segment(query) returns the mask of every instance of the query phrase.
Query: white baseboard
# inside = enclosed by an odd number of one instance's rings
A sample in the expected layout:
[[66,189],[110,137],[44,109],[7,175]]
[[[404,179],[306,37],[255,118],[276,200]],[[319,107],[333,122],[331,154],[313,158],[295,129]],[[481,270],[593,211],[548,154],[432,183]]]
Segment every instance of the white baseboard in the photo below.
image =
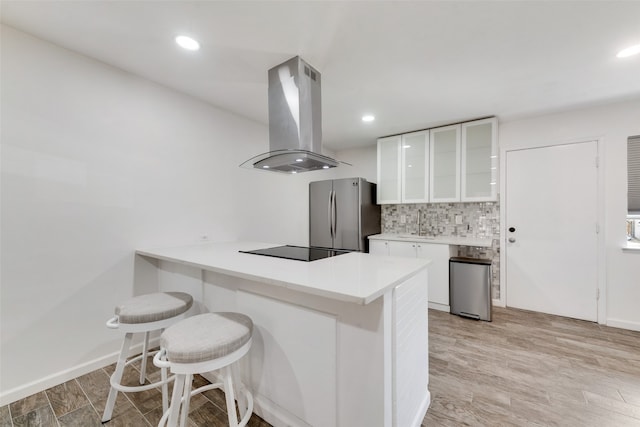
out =
[[450,307],[451,306],[433,302],[429,302],[428,304],[428,308],[437,310],[441,311],[450,312]]
[[612,327],[631,330],[636,331],[640,331],[640,322],[632,322],[623,320],[615,319],[610,319],[610,318],[606,320],[606,325]]
[[[107,366],[116,362],[120,352],[118,351],[75,366],[9,390],[4,390],[0,392],[0,407],[48,389],[61,384],[65,382],[79,377],[93,371]],[[132,354],[137,354],[142,352],[142,345],[141,343],[133,347]],[[150,339],[150,349],[159,344],[159,338]]]
[[[310,425],[273,402],[267,398],[255,392],[253,394],[254,408],[253,412],[270,424],[275,427],[293,426],[298,427],[311,427]],[[200,374],[206,379],[212,383],[221,382],[222,379],[217,372],[208,372]]]
[[296,416],[290,413],[263,396],[258,394],[259,395],[254,395],[254,412],[270,424],[275,427],[293,426],[298,427],[312,427],[311,425],[305,422]]
[[502,307],[506,307],[506,305],[504,301],[500,299],[492,299],[492,304],[493,306]]

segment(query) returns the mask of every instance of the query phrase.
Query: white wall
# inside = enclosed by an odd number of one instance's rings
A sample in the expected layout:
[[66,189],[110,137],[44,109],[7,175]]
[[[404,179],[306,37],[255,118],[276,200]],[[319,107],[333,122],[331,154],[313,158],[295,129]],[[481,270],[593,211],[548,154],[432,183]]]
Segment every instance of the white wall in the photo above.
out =
[[336,153],[336,159],[351,164],[349,165],[343,164],[333,170],[333,175],[337,178],[364,177],[368,182],[377,183],[377,151],[376,142],[372,140],[371,145],[367,147],[340,151]]
[[[627,137],[640,134],[640,100],[630,101],[501,123],[499,135],[501,154],[506,150],[597,139],[601,141],[600,166],[603,170],[604,216],[606,303],[606,323],[611,326],[640,330],[640,310],[638,304],[640,300],[640,253],[623,252],[621,248],[626,243],[625,234],[626,203],[627,199],[626,151]],[[571,180],[571,171],[567,169],[567,178]],[[575,215],[581,214],[578,207]]]
[[[308,245],[308,182],[338,178],[363,177],[372,182],[376,182],[376,147],[375,145],[362,149],[346,150],[338,152],[327,151],[325,154],[352,165],[342,165],[327,171],[316,171],[293,175],[274,174],[270,172],[243,170],[241,174],[246,178],[243,182],[243,188],[238,188],[239,192],[253,192],[252,200],[246,209],[239,209],[237,213],[241,226],[238,232],[238,237],[243,240],[255,240],[276,243],[300,245]],[[271,179],[264,180],[265,176]]]
[[130,74],[4,26],[2,30],[1,159],[1,282],[0,405],[76,376],[110,362],[120,344],[121,334],[103,326],[119,300],[150,290],[134,280],[134,249],[141,247],[192,243],[205,234],[212,240],[246,239],[301,244],[307,243],[307,181],[324,177],[320,171],[293,177],[238,168],[241,162],[268,149],[268,132],[266,126],[239,117]]

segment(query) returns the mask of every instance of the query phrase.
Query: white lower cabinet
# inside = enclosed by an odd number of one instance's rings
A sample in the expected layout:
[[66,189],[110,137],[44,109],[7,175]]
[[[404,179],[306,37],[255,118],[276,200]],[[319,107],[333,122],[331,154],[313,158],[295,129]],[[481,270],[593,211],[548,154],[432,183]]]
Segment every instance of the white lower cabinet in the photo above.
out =
[[389,255],[389,242],[385,240],[375,240],[369,239],[369,253],[376,255]]
[[438,309],[444,311],[450,312],[449,293],[449,269],[450,245],[440,244],[417,243],[417,257],[428,259],[432,261],[428,269],[429,275],[429,296],[430,308]]
[[385,240],[372,240],[370,242],[370,254],[385,255],[404,257],[414,257],[429,259],[433,262],[428,267],[429,282],[428,293],[429,308],[450,312],[449,299],[449,270],[450,246],[446,244]]

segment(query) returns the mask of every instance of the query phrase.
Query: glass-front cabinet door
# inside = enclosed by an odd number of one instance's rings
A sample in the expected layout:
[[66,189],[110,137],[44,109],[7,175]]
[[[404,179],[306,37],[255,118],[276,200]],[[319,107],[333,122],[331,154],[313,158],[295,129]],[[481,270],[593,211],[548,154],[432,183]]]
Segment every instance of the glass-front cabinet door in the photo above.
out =
[[402,199],[403,203],[425,203],[429,202],[429,188],[428,184],[429,176],[429,130],[402,135]]
[[401,203],[401,151],[401,145],[402,139],[400,135],[377,139],[377,204],[394,204]]
[[497,121],[495,117],[462,124],[461,151],[461,201],[495,201],[497,197],[497,136]]
[[461,145],[460,135],[461,125],[454,125],[431,129],[430,134],[430,202],[453,202],[460,201],[460,143]]

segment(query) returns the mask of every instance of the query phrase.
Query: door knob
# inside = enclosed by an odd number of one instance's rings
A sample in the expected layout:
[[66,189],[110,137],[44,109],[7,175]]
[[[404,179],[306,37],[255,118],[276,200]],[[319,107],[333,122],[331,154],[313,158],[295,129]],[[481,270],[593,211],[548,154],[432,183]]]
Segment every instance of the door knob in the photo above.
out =
[[511,243],[513,243],[517,240],[515,238],[511,237],[507,240]]

